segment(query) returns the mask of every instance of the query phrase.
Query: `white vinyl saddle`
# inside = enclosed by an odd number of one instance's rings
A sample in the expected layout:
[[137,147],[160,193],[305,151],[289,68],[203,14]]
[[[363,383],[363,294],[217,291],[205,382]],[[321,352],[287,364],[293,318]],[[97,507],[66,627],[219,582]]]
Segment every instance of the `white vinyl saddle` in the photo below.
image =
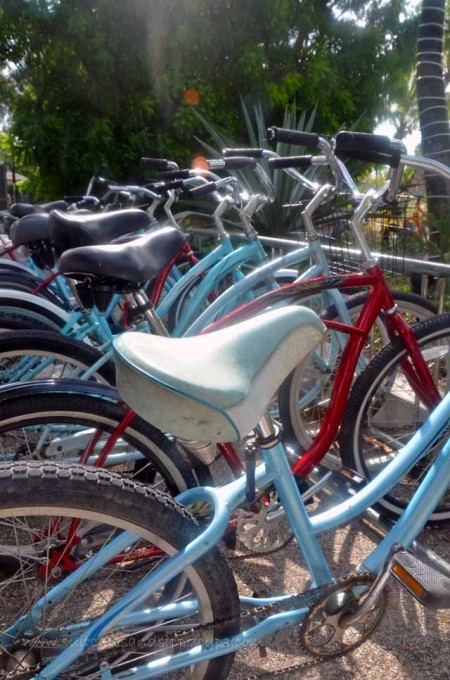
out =
[[198,336],[176,339],[154,336],[141,332],[126,332],[114,340],[118,390],[125,401],[139,415],[157,427],[183,439],[222,442],[239,440],[255,427],[279,385],[287,376],[313,349],[323,337],[326,328],[314,312],[304,307],[292,306],[270,311],[225,329]]

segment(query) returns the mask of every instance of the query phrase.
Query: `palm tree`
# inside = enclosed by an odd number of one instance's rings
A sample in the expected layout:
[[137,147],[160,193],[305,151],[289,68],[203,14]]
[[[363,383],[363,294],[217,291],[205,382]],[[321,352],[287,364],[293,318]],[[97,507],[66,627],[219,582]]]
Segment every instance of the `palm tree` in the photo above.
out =
[[[422,0],[422,6],[418,33],[416,85],[423,154],[450,166],[450,133],[443,67],[443,52],[446,0]],[[443,218],[448,211],[450,194],[450,183],[436,176],[428,175],[426,179],[428,210],[430,217],[430,226],[441,233],[437,240],[446,251],[448,239],[442,239],[445,232],[450,235],[450,221]]]

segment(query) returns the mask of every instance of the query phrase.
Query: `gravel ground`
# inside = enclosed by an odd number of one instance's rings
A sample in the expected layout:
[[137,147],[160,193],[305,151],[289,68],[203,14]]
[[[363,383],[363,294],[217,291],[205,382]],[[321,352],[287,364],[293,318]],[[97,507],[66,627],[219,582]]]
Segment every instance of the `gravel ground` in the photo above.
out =
[[[450,610],[437,612],[424,609],[402,588],[392,580],[389,588],[387,609],[379,626],[368,641],[346,656],[316,667],[285,675],[293,680],[345,680],[357,677],[373,680],[421,680],[426,677],[435,680],[450,680]],[[232,562],[241,590],[248,593],[257,590],[279,592],[284,589],[295,591],[305,579],[305,571],[299,557],[296,543],[292,543],[284,549],[271,555],[256,557],[234,557]],[[360,523],[324,538],[323,545],[330,562],[338,574],[345,564],[357,564],[361,557],[379,540],[379,536],[369,528]],[[287,640],[275,650],[267,647],[267,658],[262,659],[254,648],[243,651],[236,658],[230,680],[241,680],[254,673],[277,669],[297,663],[307,658],[301,654],[301,646],[294,633],[291,639]],[[427,531],[421,535],[421,542],[450,561],[450,536],[448,531],[431,532]]]
[[[423,608],[408,592],[391,579],[388,590],[386,611],[378,627],[365,643],[347,655],[318,666],[287,673],[283,677],[295,680],[348,680],[358,677],[370,680],[450,680],[450,610],[438,612]],[[286,547],[272,554],[257,556],[241,550],[228,553],[241,593],[265,592],[273,594],[285,592],[299,592],[306,584],[307,572],[295,541],[291,541]],[[323,535],[321,543],[333,572],[337,576],[345,574],[350,566],[357,565],[381,539],[380,533],[364,522],[359,521],[348,527]],[[302,653],[300,630],[290,631],[289,637],[266,649],[267,657],[262,659],[256,647],[246,648],[236,656],[229,680],[243,680],[249,676],[286,667],[311,658]],[[418,539],[422,543],[450,562],[450,529],[442,530],[425,530]],[[214,477],[221,478],[221,472],[216,470]]]

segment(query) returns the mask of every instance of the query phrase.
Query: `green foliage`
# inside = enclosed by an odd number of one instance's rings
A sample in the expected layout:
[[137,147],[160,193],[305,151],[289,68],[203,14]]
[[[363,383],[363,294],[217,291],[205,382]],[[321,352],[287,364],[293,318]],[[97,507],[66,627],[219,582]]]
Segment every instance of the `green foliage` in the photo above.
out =
[[[318,103],[315,125],[318,132],[331,134],[359,117],[361,130],[372,129],[376,120],[385,114],[405,88],[414,57],[414,20],[402,14],[404,0],[351,0],[126,0],[2,0],[0,7],[0,101],[9,108],[18,157],[36,168],[37,189],[43,198],[83,189],[94,167],[107,160],[112,177],[137,179],[139,155],[168,156],[186,164],[197,147],[193,137],[200,131],[194,109],[239,143],[246,138],[246,123],[240,107],[241,97],[250,112],[259,101],[266,119],[280,124],[286,106],[295,98],[299,111],[310,110]],[[198,101],[187,103],[187,90],[198,92]]]
[[[271,171],[269,165],[263,161],[264,168],[271,179],[275,190],[275,200],[255,215],[253,220],[255,227],[265,235],[280,236],[285,236],[299,226],[300,220],[300,210],[297,206],[291,208],[285,206],[299,203],[307,191],[304,186],[281,170]],[[242,113],[247,129],[247,141],[244,145],[255,148],[269,148],[266,137],[266,132],[268,125],[261,105],[256,105],[251,111],[242,101]],[[196,112],[196,116],[211,138],[213,146],[199,139],[198,141],[211,158],[221,157],[221,149],[237,147],[236,143],[230,138],[225,136],[211,123],[200,114]],[[307,132],[312,131],[316,115],[316,108],[309,117],[304,111],[298,116],[296,104],[292,104],[286,107],[281,125],[286,128],[301,130]],[[250,192],[264,192],[253,171],[233,171],[229,173],[237,176],[240,182],[240,186]],[[305,149],[278,142],[274,150],[282,156],[305,154]],[[308,177],[312,178],[313,172],[308,172]],[[205,207],[202,203],[201,209]]]

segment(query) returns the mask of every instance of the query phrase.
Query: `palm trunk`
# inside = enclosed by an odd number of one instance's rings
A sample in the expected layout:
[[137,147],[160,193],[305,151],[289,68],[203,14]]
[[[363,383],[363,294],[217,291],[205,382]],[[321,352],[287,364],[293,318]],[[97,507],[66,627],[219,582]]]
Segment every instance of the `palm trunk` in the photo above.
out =
[[[419,115],[422,143],[422,154],[450,166],[450,133],[442,63],[445,16],[445,0],[423,0],[418,34],[417,55],[417,70],[416,79]],[[444,217],[448,213],[450,193],[450,183],[434,175],[426,175],[426,185],[430,230],[440,232],[435,240],[447,249],[445,242],[447,239],[440,238],[446,233],[450,236],[450,221]]]

